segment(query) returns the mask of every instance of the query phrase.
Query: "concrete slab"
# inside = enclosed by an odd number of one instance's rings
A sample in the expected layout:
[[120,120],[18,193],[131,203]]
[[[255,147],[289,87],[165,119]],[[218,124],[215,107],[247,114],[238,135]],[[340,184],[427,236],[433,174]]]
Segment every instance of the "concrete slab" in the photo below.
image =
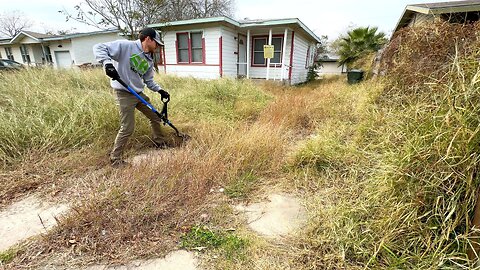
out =
[[112,266],[101,265],[91,266],[85,269],[86,270],[149,270],[200,270],[198,267],[199,264],[197,259],[193,253],[183,250],[179,250],[169,253],[165,258],[161,258],[148,260],[137,260],[130,263],[126,265]]
[[32,195],[7,207],[4,211],[0,212],[0,251],[5,250],[14,245],[32,236],[42,233],[56,225],[56,221],[55,217],[57,217],[69,210],[69,206],[63,204],[55,205],[44,203],[36,196]]
[[276,237],[285,236],[303,227],[306,222],[306,211],[298,199],[293,196],[285,194],[272,194],[268,196],[269,202],[264,202],[256,203],[249,205],[239,205],[234,208],[237,210],[243,212],[246,214],[249,227],[256,232],[267,237]]

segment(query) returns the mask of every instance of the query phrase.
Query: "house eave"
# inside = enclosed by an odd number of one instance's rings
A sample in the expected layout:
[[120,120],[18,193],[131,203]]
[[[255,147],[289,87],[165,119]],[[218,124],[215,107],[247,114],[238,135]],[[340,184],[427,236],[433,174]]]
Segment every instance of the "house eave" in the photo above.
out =
[[160,23],[156,24],[151,24],[147,27],[158,28],[165,28],[179,26],[186,26],[194,24],[223,23],[222,22],[232,25],[241,29],[249,29],[263,27],[268,27],[297,25],[315,40],[319,43],[321,42],[320,38],[313,33],[310,29],[297,18],[279,19],[256,21],[239,22],[232,19],[228,17],[214,17],[210,18],[206,18],[177,21]]

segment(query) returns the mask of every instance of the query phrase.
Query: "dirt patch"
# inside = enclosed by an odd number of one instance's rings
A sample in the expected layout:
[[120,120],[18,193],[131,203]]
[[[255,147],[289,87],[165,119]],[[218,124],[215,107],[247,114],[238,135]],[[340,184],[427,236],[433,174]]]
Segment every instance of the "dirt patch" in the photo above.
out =
[[55,205],[47,203],[43,203],[37,196],[32,195],[7,207],[4,211],[0,212],[0,251],[5,250],[21,241],[30,237],[41,233],[56,225],[56,217],[66,212],[69,208],[68,206],[63,204]]
[[262,235],[270,237],[276,237],[285,236],[301,228],[306,223],[306,212],[304,208],[300,203],[298,199],[290,195],[284,194],[273,194],[268,196],[268,202],[263,202],[246,205],[239,205],[234,208],[237,210],[243,212],[246,214],[249,227],[253,230]]
[[155,259],[147,260],[142,260],[134,261],[126,265],[112,266],[100,265],[87,267],[86,270],[128,270],[132,269],[145,270],[153,270],[157,269],[166,270],[201,270],[198,267],[198,261],[193,253],[182,250],[178,250],[170,253],[164,258]]

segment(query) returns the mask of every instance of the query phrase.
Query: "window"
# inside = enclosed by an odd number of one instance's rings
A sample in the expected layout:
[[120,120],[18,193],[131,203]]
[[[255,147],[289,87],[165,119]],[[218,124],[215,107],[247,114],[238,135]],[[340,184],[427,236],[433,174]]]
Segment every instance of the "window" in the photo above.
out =
[[45,59],[47,63],[53,63],[51,53],[49,46],[45,46],[44,49],[44,59]]
[[14,57],[11,50],[11,47],[5,47],[5,51],[7,59],[12,60],[14,60]]
[[177,62],[182,63],[190,63],[189,58],[188,39],[188,33],[184,33],[180,34],[177,34]]
[[306,58],[305,67],[306,69],[310,68],[311,64],[312,66],[314,62],[315,52],[315,47],[310,45],[309,45],[307,49]]
[[29,63],[31,62],[27,46],[24,44],[20,46],[21,56],[22,54],[22,59],[24,63]]
[[177,63],[204,63],[204,41],[202,32],[192,32],[190,33],[177,33]]
[[203,61],[203,48],[202,44],[203,42],[202,37],[202,33],[201,32],[199,33],[191,33],[191,45],[192,57],[191,62],[198,63],[202,63]]
[[253,38],[253,49],[254,47],[253,55],[254,53],[253,60],[253,65],[262,65],[260,66],[266,65],[266,60],[264,57],[264,53],[263,46],[267,44],[267,38]]
[[[263,46],[268,44],[268,37],[253,37],[253,57],[252,66],[266,66],[267,61],[264,57],[264,53]],[[272,41],[271,45],[275,46],[274,47],[274,57],[270,59],[270,64],[281,64],[282,62],[283,41],[283,37],[272,37]]]

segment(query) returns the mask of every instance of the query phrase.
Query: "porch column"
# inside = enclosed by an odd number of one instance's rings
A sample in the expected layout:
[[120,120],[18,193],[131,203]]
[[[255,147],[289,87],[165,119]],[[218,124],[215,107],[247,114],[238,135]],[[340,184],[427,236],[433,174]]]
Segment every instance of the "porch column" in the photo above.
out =
[[[267,61],[267,69],[266,80],[269,80],[270,63],[270,58],[268,58]],[[273,45],[271,44],[272,42],[272,29],[269,29],[269,36],[268,45]]]
[[283,41],[282,59],[281,72],[281,81],[285,80],[284,79],[285,66],[286,56],[287,37],[288,33],[288,28],[285,28],[284,36]]
[[246,78],[249,79],[250,67],[250,54],[251,56],[250,49],[250,30],[247,30],[247,46],[246,53],[247,59],[246,64],[247,62],[246,73]]

